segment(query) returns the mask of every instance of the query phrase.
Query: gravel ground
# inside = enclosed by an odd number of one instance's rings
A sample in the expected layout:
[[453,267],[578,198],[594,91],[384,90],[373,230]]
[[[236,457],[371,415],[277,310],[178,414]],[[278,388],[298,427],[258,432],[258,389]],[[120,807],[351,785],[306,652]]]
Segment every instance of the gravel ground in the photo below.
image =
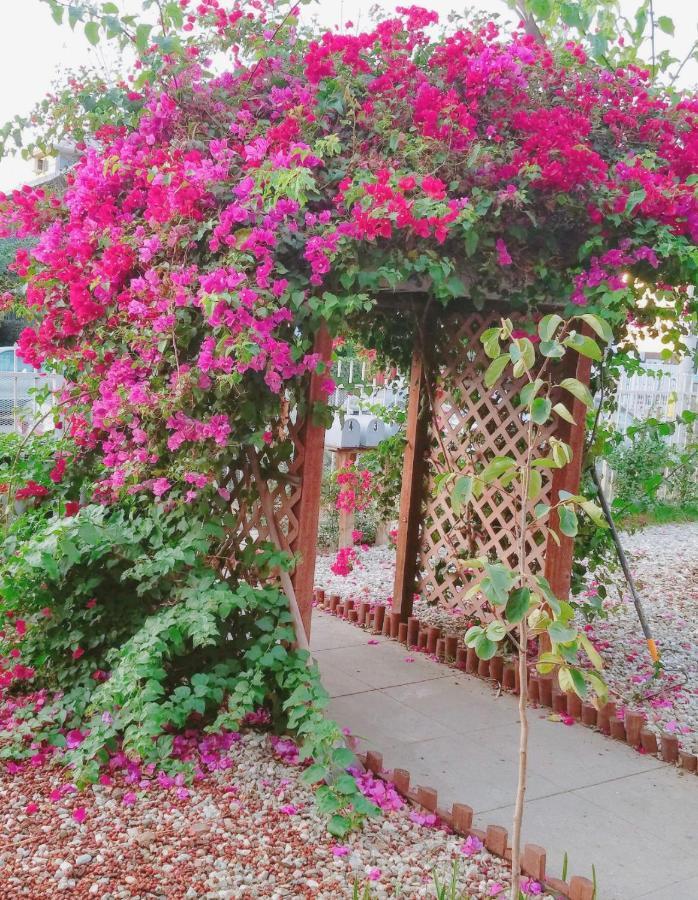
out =
[[[663,729],[678,735],[682,748],[698,753],[698,522],[650,527],[623,538],[648,618],[661,653],[665,668],[661,679],[653,678],[653,670],[634,606],[621,576],[615,576],[607,586],[609,597],[605,604],[608,618],[596,620],[586,629],[601,651],[607,666],[605,674],[612,692],[617,697],[620,713],[627,706],[644,710],[649,724],[657,733]],[[343,597],[382,603],[391,603],[395,550],[380,547],[359,551],[357,564],[347,576],[337,576],[329,570],[334,557],[324,556],[318,559],[316,586]],[[417,598],[413,613],[428,624],[438,624],[449,633],[462,634],[468,625],[460,614],[428,606]]]
[[476,848],[465,846],[463,839],[421,822],[424,817],[404,806],[368,823],[365,828],[338,843],[328,835],[323,820],[315,813],[311,790],[298,781],[298,768],[277,760],[266,736],[250,733],[225,752],[227,768],[215,770],[189,789],[163,790],[145,782],[132,786],[117,776],[109,786],[97,785],[79,793],[62,787],[57,770],[27,766],[20,772],[0,774],[0,868],[4,897],[45,898],[57,893],[106,900],[129,898],[315,898],[326,900],[352,897],[354,882],[371,885],[371,899],[395,896],[399,886],[405,898],[433,897],[432,872],[449,875],[454,859],[459,861],[459,886],[475,899],[507,895],[508,870],[503,862]]

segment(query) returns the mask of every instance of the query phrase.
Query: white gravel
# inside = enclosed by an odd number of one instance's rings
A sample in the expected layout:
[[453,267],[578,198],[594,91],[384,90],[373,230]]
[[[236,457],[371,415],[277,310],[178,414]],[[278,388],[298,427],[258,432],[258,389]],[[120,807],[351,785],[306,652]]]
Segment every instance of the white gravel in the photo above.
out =
[[[677,734],[682,748],[698,753],[698,522],[649,527],[623,538],[647,617],[660,650],[664,667],[660,678],[656,678],[632,600],[619,571],[607,584],[609,598],[605,604],[608,618],[595,620],[589,632],[601,651],[607,667],[604,673],[612,693],[616,696],[621,714],[627,706],[645,711],[649,726],[658,733],[662,730]],[[395,561],[395,550],[382,547],[359,551],[358,563],[349,575],[342,577],[330,572],[333,556],[320,556],[317,564],[316,585],[328,594],[390,605]],[[465,619],[457,613],[430,606],[418,599],[414,603],[414,614],[428,624],[438,624],[448,633],[462,634],[467,627]]]

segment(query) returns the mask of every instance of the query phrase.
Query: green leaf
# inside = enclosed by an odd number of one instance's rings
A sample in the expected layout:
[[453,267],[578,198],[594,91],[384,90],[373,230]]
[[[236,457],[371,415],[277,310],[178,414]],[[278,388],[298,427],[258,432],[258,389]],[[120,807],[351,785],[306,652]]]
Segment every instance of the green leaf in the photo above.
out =
[[303,783],[311,785],[324,780],[327,775],[327,769],[322,765],[316,763],[304,770],[300,776]]
[[631,192],[628,196],[625,209],[625,213],[629,215],[636,207],[638,205],[644,201],[646,197],[646,191],[643,189],[642,189]]
[[142,55],[147,51],[149,44],[149,40],[152,26],[145,24],[139,24],[136,30],[135,41],[138,50]]
[[531,418],[535,424],[542,425],[548,421],[552,407],[551,401],[548,398],[538,397],[531,403]]
[[340,838],[345,836],[351,828],[351,821],[347,817],[335,814],[331,818],[328,824],[328,829],[329,833],[336,837]]
[[529,0],[528,6],[530,10],[537,19],[544,21],[551,15],[552,9],[552,0]]
[[451,497],[451,506],[456,515],[460,515],[463,509],[469,502],[472,496],[473,480],[471,476],[461,476],[456,480]]
[[484,383],[487,388],[491,388],[498,380],[511,361],[511,357],[508,354],[496,357],[488,367],[484,375]]
[[569,392],[588,407],[593,406],[593,398],[588,388],[576,378],[565,378],[560,383],[560,387]]
[[504,565],[500,563],[485,563],[484,567],[487,575],[481,581],[480,588],[490,602],[496,605],[504,605],[508,599],[508,594],[514,582],[515,578],[514,574]]
[[489,623],[486,629],[485,634],[486,638],[492,641],[497,642],[501,641],[506,636],[507,630],[505,624],[500,621],[496,620]]
[[573,333],[564,340],[565,345],[575,350],[582,355],[597,361],[601,361],[604,356],[596,341],[589,337],[578,333]]
[[552,407],[553,411],[564,420],[573,425],[577,425],[571,413],[563,403],[559,402]]
[[588,695],[588,690],[586,682],[582,673],[577,668],[570,668],[570,674],[573,684],[573,689],[581,699],[586,699]]
[[670,17],[666,16],[659,16],[656,21],[657,25],[662,32],[669,35],[673,36],[675,32],[674,22]]
[[534,506],[534,511],[536,518],[540,519],[548,514],[550,510],[549,504],[542,502]]
[[333,764],[341,768],[346,768],[352,765],[356,762],[355,754],[348,748],[344,747],[340,747],[335,749],[332,755],[332,760]]
[[466,632],[464,636],[464,644],[469,647],[474,646],[477,640],[484,635],[484,629],[479,626],[471,626]]
[[534,501],[539,496],[542,489],[542,475],[540,469],[530,469],[527,495],[529,500]]
[[595,669],[601,671],[604,666],[602,658],[586,634],[582,630],[579,633],[579,640],[587,656]]
[[511,458],[507,456],[498,456],[493,458],[479,474],[478,476],[483,482],[488,483],[498,478],[510,470],[515,467],[515,461]]
[[562,358],[565,353],[563,345],[556,341],[541,341],[539,348],[542,355],[549,358]]
[[477,655],[480,659],[487,660],[491,659],[497,653],[497,644],[489,639],[485,636],[481,636],[475,643],[475,650]]
[[562,317],[555,313],[544,316],[538,324],[538,333],[542,342],[552,342],[556,330],[563,321]]
[[563,505],[558,507],[558,512],[561,532],[568,537],[576,537],[578,530],[578,523],[577,516],[574,510],[566,506]]
[[613,338],[613,332],[610,324],[600,317],[592,314],[583,314],[578,318],[580,318],[591,327],[600,338],[607,344],[612,342]]
[[93,20],[85,24],[84,29],[85,35],[92,46],[99,44],[99,24]]
[[508,622],[514,624],[520,622],[528,612],[531,593],[529,588],[524,587],[517,589],[510,594],[505,609],[505,616]]
[[544,383],[543,379],[535,379],[535,380],[525,385],[520,392],[520,400],[521,404],[527,407],[530,406],[533,400]]
[[577,629],[565,626],[556,621],[551,623],[547,630],[551,640],[557,643],[570,643],[576,639],[578,635]]

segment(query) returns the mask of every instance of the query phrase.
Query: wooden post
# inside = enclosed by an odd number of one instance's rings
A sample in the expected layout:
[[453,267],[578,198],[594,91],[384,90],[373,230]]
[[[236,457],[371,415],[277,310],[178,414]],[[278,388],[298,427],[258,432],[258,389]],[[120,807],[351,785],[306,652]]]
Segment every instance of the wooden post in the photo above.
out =
[[[301,495],[294,510],[298,523],[298,536],[291,549],[301,556],[292,577],[293,583],[304,627],[309,639],[310,633],[319,517],[324,453],[325,426],[313,422],[313,409],[316,404],[326,402],[326,397],[320,388],[325,376],[314,374],[310,381],[306,419],[301,428],[300,440],[304,449],[304,455],[301,473],[302,482]],[[323,324],[316,336],[314,349],[327,364],[331,360],[332,340],[327,328]]]
[[[562,422],[556,436],[570,445],[573,456],[572,460],[565,468],[553,470],[550,503],[557,504],[559,491],[564,490],[574,494],[578,493],[580,484],[584,450],[586,406],[577,398],[573,398],[571,410],[575,425]],[[559,520],[557,509],[550,512],[549,525],[552,530],[558,531],[560,539],[559,547],[552,537],[548,537],[546,552],[545,576],[557,598],[565,599],[569,596],[574,549],[574,539],[559,533]],[[563,377],[575,377],[585,385],[589,385],[591,370],[591,359],[579,354],[576,359],[571,352]],[[572,395],[566,393],[562,401],[567,403]]]
[[406,443],[404,456],[398,525],[398,535],[395,578],[393,590],[393,611],[400,613],[401,621],[406,622],[411,613],[416,582],[419,548],[419,538],[426,466],[425,456],[428,439],[429,411],[424,382],[425,374],[421,352],[416,344],[413,354],[411,367],[406,428]]

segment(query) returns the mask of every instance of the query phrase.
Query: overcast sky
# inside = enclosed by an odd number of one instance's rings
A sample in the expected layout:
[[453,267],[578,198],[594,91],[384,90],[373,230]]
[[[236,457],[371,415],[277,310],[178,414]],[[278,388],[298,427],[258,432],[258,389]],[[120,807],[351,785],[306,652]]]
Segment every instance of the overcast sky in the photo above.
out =
[[[66,26],[59,27],[53,22],[48,7],[39,0],[3,0],[13,11],[4,15],[0,36],[0,124],[18,113],[27,113],[44,95],[60,71],[96,60],[105,63],[102,49],[90,47],[81,31],[74,33]],[[444,14],[453,9],[464,9],[466,5],[454,0],[379,0],[325,0],[320,4],[305,9],[304,15],[315,14],[324,25],[333,26],[349,20],[362,27],[369,21],[369,10],[376,4],[391,12],[397,5],[422,5]],[[671,16],[677,26],[674,40],[660,35],[659,50],[670,42],[675,56],[685,54],[695,37],[698,24],[698,5],[695,0],[655,0],[655,14]],[[31,167],[20,159],[7,159],[0,162],[0,189],[12,188],[33,177]],[[475,0],[466,6],[511,15],[503,0]],[[683,83],[689,87],[698,82],[698,66],[687,67]],[[637,0],[623,0],[623,6],[630,10],[636,9]],[[121,0],[127,8],[139,8],[138,0]]]

